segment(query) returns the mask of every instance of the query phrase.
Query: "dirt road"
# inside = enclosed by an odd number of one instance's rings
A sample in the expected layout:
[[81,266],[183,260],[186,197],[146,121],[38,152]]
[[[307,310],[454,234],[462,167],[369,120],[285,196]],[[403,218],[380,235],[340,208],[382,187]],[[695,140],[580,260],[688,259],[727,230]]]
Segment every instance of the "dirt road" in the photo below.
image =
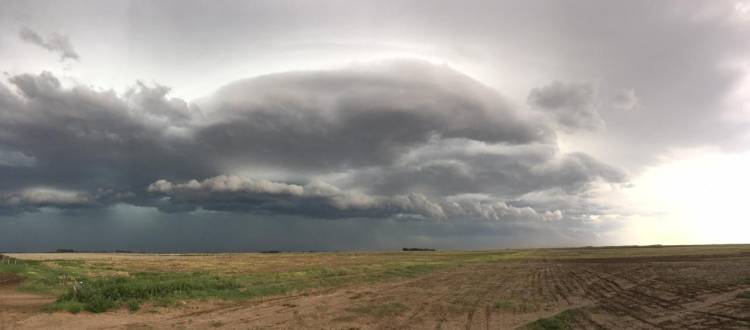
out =
[[54,297],[49,297],[38,295],[19,292],[17,288],[21,283],[23,279],[13,274],[4,273],[0,273],[0,330],[7,328],[13,328],[14,323],[38,314],[44,306],[54,301]]

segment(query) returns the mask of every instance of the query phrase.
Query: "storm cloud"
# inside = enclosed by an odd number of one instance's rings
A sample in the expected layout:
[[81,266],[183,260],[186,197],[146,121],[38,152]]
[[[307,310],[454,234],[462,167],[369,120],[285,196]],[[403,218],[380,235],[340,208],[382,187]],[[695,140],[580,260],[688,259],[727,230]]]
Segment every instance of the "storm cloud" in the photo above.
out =
[[282,73],[236,82],[222,88],[209,99],[204,101],[209,124],[196,131],[196,138],[226,157],[240,163],[265,163],[275,166],[280,163],[301,169],[335,170],[392,164],[408,151],[426,143],[433,137],[441,139],[461,138],[490,143],[523,144],[554,141],[554,131],[529,115],[513,107],[495,92],[468,77],[449,68],[416,61],[390,61],[327,71]]
[[168,197],[162,206],[166,211],[175,210],[186,211],[185,207],[195,209],[199,207],[208,210],[233,211],[310,216],[322,218],[387,218],[391,217],[429,219],[442,221],[457,218],[468,219],[514,221],[521,220],[558,220],[562,218],[562,212],[558,209],[541,213],[528,206],[518,207],[482,196],[454,196],[431,199],[419,193],[411,193],[407,195],[375,196],[356,191],[346,191],[320,180],[316,180],[303,186],[263,180],[255,180],[232,176],[218,176],[201,181],[193,180],[183,183],[174,183],[164,180],[156,181],[147,188],[148,192]]
[[[93,246],[161,250],[256,248],[392,248],[417,242],[429,247],[478,248],[518,246],[661,243],[661,237],[691,232],[707,235],[704,229],[674,230],[690,224],[682,219],[722,211],[742,215],[735,191],[742,191],[742,170],[669,170],[670,176],[646,174],[684,157],[748,152],[749,18],[746,1],[515,1],[332,1],[324,3],[277,0],[241,1],[70,1],[0,0],[0,250]],[[691,187],[704,175],[703,188],[720,181],[728,184],[711,189],[680,189],[706,195],[675,204],[677,186]],[[732,234],[745,231],[711,222],[705,227]],[[664,219],[661,207],[674,208],[672,227]],[[674,239],[671,243],[694,243],[699,241]],[[687,211],[694,207],[704,207],[705,213]]]
[[[157,208],[165,212],[190,212],[200,209],[263,214],[301,215],[322,218],[415,218],[447,221],[452,219],[539,220],[560,218],[566,210],[517,207],[511,204],[532,192],[554,190],[574,196],[596,182],[624,183],[625,173],[582,153],[560,154],[555,144],[555,129],[540,115],[513,106],[493,90],[448,67],[410,60],[396,60],[348,66],[332,70],[279,73],[231,83],[209,96],[191,103],[168,96],[169,87],[139,83],[122,94],[80,85],[66,87],[51,73],[13,75],[8,81],[15,91],[3,86],[3,107],[0,111],[0,141],[6,160],[0,164],[5,208],[26,211],[41,207],[94,208],[120,203]],[[275,169],[272,177],[263,177],[268,167]]]

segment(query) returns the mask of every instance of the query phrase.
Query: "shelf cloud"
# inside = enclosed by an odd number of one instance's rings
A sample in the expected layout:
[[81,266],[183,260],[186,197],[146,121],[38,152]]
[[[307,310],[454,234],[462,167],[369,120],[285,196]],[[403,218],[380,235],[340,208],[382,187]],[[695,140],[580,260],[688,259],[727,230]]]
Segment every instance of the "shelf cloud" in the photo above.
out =
[[[583,153],[560,153],[556,147],[555,128],[541,115],[523,112],[491,89],[451,68],[413,60],[392,60],[329,70],[279,73],[230,83],[206,98],[191,103],[168,96],[169,88],[158,84],[151,86],[139,82],[122,94],[80,85],[64,87],[53,73],[15,75],[9,78],[10,86],[3,88],[0,143],[9,155],[21,155],[34,160],[33,165],[5,161],[1,175],[8,202],[2,207],[26,211],[41,207],[103,207],[118,203],[155,207],[166,212],[188,212],[200,209],[267,214],[291,214],[335,219],[358,217],[413,217],[443,221],[459,218],[503,219],[545,219],[563,216],[567,210],[512,206],[529,193],[554,190],[563,195],[584,192],[592,183],[625,183],[624,172]],[[275,181],[258,171],[255,176],[242,169],[272,167],[285,181]],[[28,191],[40,184],[60,190]],[[482,199],[455,198],[481,193]],[[117,199],[100,191],[117,191]]]

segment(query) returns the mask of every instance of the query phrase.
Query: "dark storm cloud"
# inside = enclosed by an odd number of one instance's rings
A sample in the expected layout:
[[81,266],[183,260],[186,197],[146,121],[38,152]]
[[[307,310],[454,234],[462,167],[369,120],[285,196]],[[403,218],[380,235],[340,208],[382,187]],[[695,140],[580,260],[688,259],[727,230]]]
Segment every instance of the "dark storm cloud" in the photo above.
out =
[[[320,218],[393,218],[514,220],[561,220],[566,211],[564,203],[550,209],[523,196],[534,191],[557,190],[569,195],[585,192],[590,184],[624,182],[625,174],[582,153],[559,154],[555,142],[555,132],[542,117],[516,109],[492,90],[447,67],[415,61],[387,61],[332,70],[276,74],[232,83],[195,105],[168,96],[169,88],[159,85],[149,86],[140,82],[121,95],[80,85],[67,87],[51,73],[17,75],[8,79],[16,93],[3,86],[0,113],[1,207],[12,213],[44,208],[89,209],[124,203],[157,208],[165,212],[191,212],[199,209],[240,213],[293,215]],[[255,166],[270,166],[282,174],[282,180],[270,180],[262,174],[239,176],[235,172],[252,173]]]
[[[597,109],[608,128],[594,138],[612,146],[607,153],[608,160],[636,171],[654,162],[664,150],[709,144],[744,149],[747,124],[725,120],[728,113],[743,105],[726,103],[727,94],[747,75],[743,64],[750,51],[747,41],[749,15],[741,1],[619,1],[578,0],[562,3],[546,1],[435,1],[332,1],[325,4],[294,1],[222,1],[208,7],[203,0],[150,2],[138,1],[69,1],[58,3],[43,1],[4,1],[0,15],[12,34],[18,30],[9,24],[18,16],[29,17],[24,26],[42,26],[53,17],[67,17],[62,28],[75,34],[81,45],[99,45],[102,30],[112,42],[112,53],[134,55],[117,58],[138,77],[146,76],[162,81],[167,74],[175,82],[202,80],[206,76],[235,78],[246,70],[260,72],[297,66],[302,62],[315,66],[349,61],[357,50],[373,53],[407,52],[460,64],[473,64],[483,80],[493,85],[517,87],[516,100],[525,99],[529,90],[551,80],[566,82],[594,81],[605,101],[622,89],[633,89],[640,104],[646,108],[637,115],[606,107]],[[10,47],[0,48],[4,56]],[[638,145],[638,152],[631,151],[633,145]]]
[[175,127],[183,127],[188,125],[191,121],[202,118],[200,111],[194,106],[181,99],[168,97],[167,96],[171,89],[169,87],[157,84],[151,87],[138,80],[135,87],[129,89],[122,98],[128,100],[128,105],[136,111],[150,115],[150,120],[156,120],[165,121],[164,125],[171,125]]
[[17,151],[8,151],[0,149],[0,166],[16,167],[17,166],[29,166],[34,165],[35,159]]
[[264,180],[255,180],[232,176],[218,176],[201,181],[193,180],[183,183],[174,183],[164,180],[156,181],[147,188],[148,192],[169,197],[162,201],[167,210],[200,207],[207,210],[236,211],[251,211],[256,213],[301,215],[322,218],[345,218],[366,217],[370,218],[413,217],[440,220],[452,219],[517,220],[558,220],[562,218],[562,212],[557,210],[540,213],[528,206],[516,207],[504,202],[481,196],[453,196],[446,198],[430,198],[418,193],[384,196],[369,195],[358,191],[346,191],[322,181],[314,181],[304,186]]
[[153,209],[118,205],[108,209],[96,209],[86,213],[46,210],[42,212],[21,214],[17,218],[0,220],[0,251],[52,251],[61,247],[83,250],[122,250],[163,252],[293,250],[299,251],[370,250],[400,249],[404,247],[421,246],[443,249],[481,249],[511,247],[535,247],[569,245],[590,245],[607,243],[596,237],[596,231],[612,224],[594,225],[573,221],[534,223],[457,221],[448,222],[353,219],[345,221],[333,221],[302,217],[282,217],[245,215],[241,219],[234,213],[204,211],[178,214],[159,212]]
[[294,214],[326,218],[377,217],[381,218],[393,216],[397,214],[408,214],[436,219],[446,218],[439,207],[420,195],[385,197],[368,195],[352,191],[345,191],[321,181],[314,181],[304,186],[263,180],[254,180],[231,176],[219,176],[200,181],[194,180],[184,183],[177,183],[161,180],[149,185],[147,192],[169,196],[168,206],[183,205],[213,210],[236,211],[250,211],[258,213],[267,213]]
[[196,139],[239,163],[255,162],[294,167],[338,170],[350,168],[391,164],[410,149],[428,142],[431,137],[448,138],[462,138],[493,143],[520,144],[552,141],[555,133],[548,127],[514,108],[488,88],[448,68],[414,61],[392,61],[340,70],[278,74],[237,82],[221,89],[206,103],[211,113],[210,124],[196,132]]
[[8,79],[21,95],[2,93],[0,113],[0,148],[6,154],[23,155],[24,163],[6,161],[1,163],[0,179],[3,183],[1,190],[11,191],[40,186],[47,186],[67,190],[93,191],[99,189],[141,190],[157,178],[187,175],[204,175],[212,173],[200,162],[192,162],[193,156],[188,153],[190,143],[182,134],[181,121],[171,118],[183,118],[188,109],[178,100],[164,98],[161,92],[154,92],[143,85],[121,97],[110,91],[102,91],[79,85],[63,89],[59,80],[47,71],[37,75],[23,74]]
[[624,182],[627,178],[623,170],[602,163],[583,153],[559,153],[555,145],[546,144],[506,145],[491,145],[468,140],[448,140],[434,141],[414,151],[403,161],[393,166],[368,169],[352,173],[353,180],[364,189],[369,189],[377,193],[386,194],[402,193],[410,191],[436,195],[447,195],[469,193],[483,193],[512,198],[531,192],[552,189],[560,189],[570,194],[578,193],[585,190],[592,183],[598,181],[616,183]]
[[[0,218],[0,249],[75,242],[78,246],[137,243],[150,248],[229,248],[271,246],[280,241],[287,247],[393,247],[424,239],[425,244],[459,247],[488,247],[500,241],[510,244],[584,244],[602,228],[587,220],[615,212],[593,202],[599,184],[623,184],[629,179],[619,165],[634,175],[659,162],[665,151],[700,146],[747,150],[748,123],[744,115],[746,82],[750,17],[742,1],[601,1],[346,1],[306,2],[281,0],[239,1],[84,1],[28,1],[0,1],[0,55],[12,82],[0,87],[0,211],[15,215]],[[17,75],[51,65],[47,54],[31,54],[18,45],[22,25],[45,33],[21,32],[24,41],[50,50],[67,61],[77,58],[77,52],[46,32],[63,31],[75,37],[75,47],[93,60],[69,75],[113,86],[138,79],[162,81],[188,96],[219,88],[217,83],[289,68],[316,68],[403,53],[453,64],[532,111],[514,106],[482,85],[448,69],[409,64],[276,74],[237,82],[194,104],[169,96],[169,87],[139,84],[123,94],[77,85],[70,88],[51,75]],[[306,187],[315,182],[327,182],[343,196],[356,193],[381,202],[408,195],[439,206],[450,222],[372,220],[376,215],[425,214],[404,208],[364,207],[337,208],[333,197],[310,194]],[[223,175],[306,188],[302,196],[267,192],[146,191],[159,180],[178,186],[194,181],[203,184]],[[506,221],[461,222],[479,213],[505,221],[530,211],[556,221]],[[564,131],[565,149],[580,148],[597,156],[559,151],[555,135]],[[340,221],[321,220],[348,216],[365,217]],[[517,209],[503,214],[503,205]]]
[[43,48],[59,55],[61,61],[68,59],[79,61],[80,57],[74,49],[72,44],[67,36],[57,33],[50,34],[46,40],[34,31],[28,28],[24,28],[19,31],[19,37],[24,41]]

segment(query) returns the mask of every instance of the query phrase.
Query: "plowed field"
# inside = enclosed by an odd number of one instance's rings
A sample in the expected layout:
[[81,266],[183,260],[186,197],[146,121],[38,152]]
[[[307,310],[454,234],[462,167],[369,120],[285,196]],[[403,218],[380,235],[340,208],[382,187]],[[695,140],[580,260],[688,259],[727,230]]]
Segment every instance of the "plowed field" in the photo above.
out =
[[[239,269],[255,256],[277,262],[285,271],[294,271],[293,260],[305,260],[306,266],[330,263],[333,268],[357,265],[373,260],[450,260],[429,271],[410,276],[392,276],[365,282],[342,281],[337,284],[241,300],[199,299],[182,301],[164,306],[147,302],[140,310],[133,312],[121,308],[98,314],[86,312],[81,313],[28,311],[51,301],[49,295],[13,300],[20,279],[6,275],[0,283],[0,329],[167,328],[290,329],[510,329],[522,327],[551,328],[559,326],[577,329],[750,329],[750,246],[680,247],[523,250],[493,252],[465,253],[467,262],[461,262],[463,254],[458,252],[446,257],[446,253],[360,254],[323,254],[260,256],[252,254],[235,255],[236,263],[212,264],[211,260],[220,256],[204,255],[194,261],[205,267]],[[82,254],[65,254],[64,258],[85,260],[82,265],[117,266],[119,257],[127,267],[137,268],[141,257],[143,265],[150,265],[160,258],[172,258],[173,262],[183,263],[191,257],[149,255],[100,257]],[[52,260],[60,255],[22,255],[17,258]],[[356,262],[336,259],[358,257]]]

